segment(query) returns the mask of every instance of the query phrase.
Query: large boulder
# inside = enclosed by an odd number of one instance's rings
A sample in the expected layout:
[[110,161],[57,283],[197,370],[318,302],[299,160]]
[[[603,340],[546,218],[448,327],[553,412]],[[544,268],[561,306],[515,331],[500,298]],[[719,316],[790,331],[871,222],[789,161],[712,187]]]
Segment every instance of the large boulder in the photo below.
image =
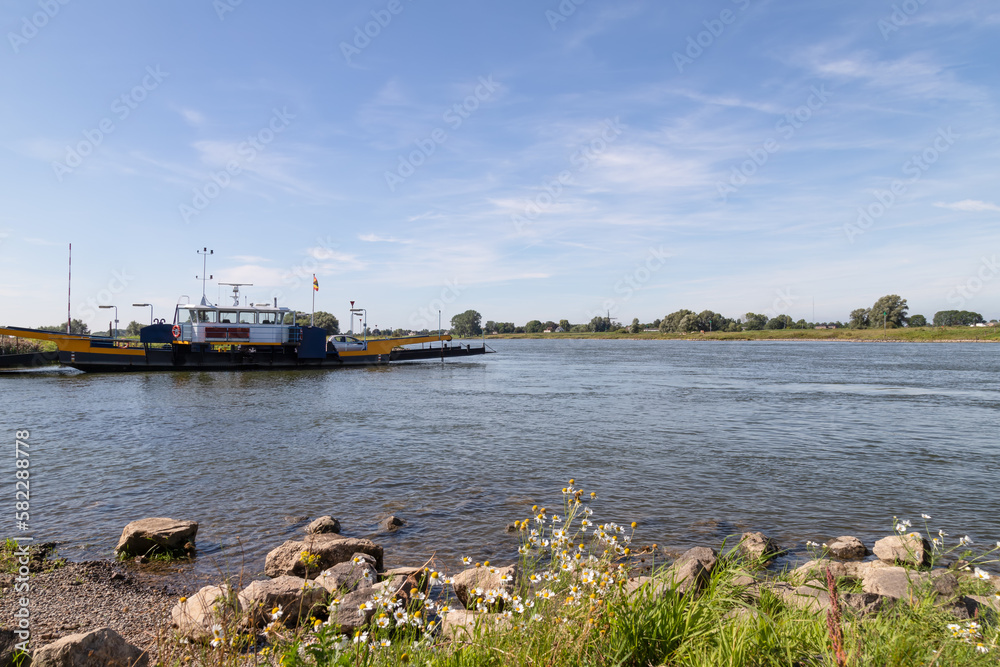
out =
[[148,663],[148,656],[139,648],[127,642],[116,632],[109,628],[101,628],[89,632],[67,636],[55,642],[42,647],[34,651],[31,664],[35,667],[89,667],[99,665],[103,667],[145,667]]
[[469,640],[473,638],[475,634],[475,629],[479,613],[473,611],[462,609],[449,610],[441,619],[441,632],[446,638],[455,639]]
[[198,523],[193,521],[184,521],[167,518],[148,518],[131,522],[125,526],[115,550],[119,555],[127,557],[153,555],[161,552],[173,555],[193,553],[195,538],[198,528]]
[[[814,580],[796,587],[789,584],[779,583],[766,584],[766,587],[779,597],[789,606],[813,612],[826,612],[832,609],[832,600],[825,582]],[[887,598],[877,594],[868,592],[861,593],[838,593],[841,608],[853,610],[856,614],[861,616],[878,613],[886,604]]]
[[697,593],[708,581],[712,571],[717,562],[717,554],[713,549],[706,547],[694,547],[683,554],[671,565],[670,574],[673,582],[676,586],[677,590],[683,594],[690,592]]
[[910,565],[917,567],[925,566],[930,564],[931,548],[929,543],[917,533],[902,536],[896,535],[885,537],[876,542],[873,549],[875,555],[884,562],[893,564]]
[[329,607],[329,622],[339,624],[341,631],[345,633],[351,633],[368,625],[377,611],[373,602],[376,592],[372,587],[356,589],[340,598],[338,605]]
[[374,564],[376,559],[366,554],[355,554],[350,561],[338,564],[325,570],[315,579],[316,583],[322,586],[331,593],[345,593],[361,588],[368,588],[374,585],[378,577]]
[[[239,604],[246,613],[249,623],[255,627],[277,620],[289,627],[294,627],[301,621],[305,621],[314,610],[325,612],[323,605],[328,594],[325,588],[303,578],[285,575],[269,580],[254,581],[238,594]],[[273,618],[274,608],[281,609],[278,619]]]
[[318,534],[308,536],[304,541],[290,540],[273,550],[267,555],[265,563],[265,573],[272,578],[285,575],[314,578],[324,571],[340,563],[349,561],[357,553],[367,554],[375,558],[375,568],[381,571],[383,560],[383,548],[368,539],[348,538],[333,534]]
[[841,536],[832,541],[826,546],[831,556],[838,559],[845,560],[858,560],[867,556],[869,552],[867,548],[858,538],[851,536]]
[[467,609],[475,606],[476,598],[471,592],[475,589],[505,591],[513,595],[518,584],[520,576],[520,569],[517,565],[502,567],[483,566],[463,570],[452,578],[452,585],[458,598]]
[[950,603],[959,599],[959,585],[957,577],[952,573],[945,570],[935,570],[931,572],[922,572],[898,566],[870,568],[862,578],[862,590],[897,599],[908,599],[912,596],[917,596],[932,593],[941,603]]
[[309,534],[339,534],[341,531],[341,526],[338,520],[328,515],[317,518],[306,526],[305,532]]
[[229,587],[205,586],[192,596],[183,598],[171,609],[171,622],[181,635],[195,641],[207,641],[213,637],[212,626],[218,624],[226,626],[229,619],[238,615],[243,610],[239,599]]
[[738,550],[745,558],[755,561],[764,561],[769,560],[783,551],[775,541],[760,532],[747,532],[742,535],[738,544]]
[[825,559],[815,559],[807,562],[801,566],[790,572],[790,579],[795,582],[802,583],[812,579],[825,580],[825,572],[828,568],[836,579],[846,578],[860,581],[869,570],[884,564],[866,562],[850,561],[844,562]]
[[866,572],[862,580],[862,591],[868,592],[896,599],[902,599],[908,597],[912,585],[919,585],[924,582],[926,575],[922,573],[897,566],[870,570]]

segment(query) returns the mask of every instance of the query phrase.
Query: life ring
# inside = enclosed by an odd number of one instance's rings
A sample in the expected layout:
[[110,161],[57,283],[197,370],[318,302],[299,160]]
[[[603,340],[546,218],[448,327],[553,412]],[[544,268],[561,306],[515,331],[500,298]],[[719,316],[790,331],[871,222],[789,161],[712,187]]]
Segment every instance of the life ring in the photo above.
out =
[[175,324],[172,328],[172,334],[175,339],[179,339],[181,334],[181,330],[179,326]]

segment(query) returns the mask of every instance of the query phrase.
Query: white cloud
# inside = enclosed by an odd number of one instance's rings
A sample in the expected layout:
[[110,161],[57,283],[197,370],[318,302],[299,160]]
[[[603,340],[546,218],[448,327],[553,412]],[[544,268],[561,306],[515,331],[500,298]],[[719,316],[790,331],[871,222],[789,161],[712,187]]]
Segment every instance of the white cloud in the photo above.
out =
[[190,124],[194,126],[202,126],[205,122],[205,117],[201,113],[191,109],[179,109],[180,115]]
[[968,199],[952,203],[947,203],[939,202],[934,204],[934,206],[957,211],[972,212],[981,212],[985,211],[994,212],[1000,212],[1000,206],[989,202]]
[[247,264],[257,264],[269,262],[271,261],[271,259],[263,257],[248,255],[237,255],[235,256],[231,256],[231,258],[239,262]]
[[359,240],[366,242],[377,243],[389,243],[410,244],[414,242],[412,240],[402,239],[391,237],[383,237],[373,233],[372,234],[358,235]]

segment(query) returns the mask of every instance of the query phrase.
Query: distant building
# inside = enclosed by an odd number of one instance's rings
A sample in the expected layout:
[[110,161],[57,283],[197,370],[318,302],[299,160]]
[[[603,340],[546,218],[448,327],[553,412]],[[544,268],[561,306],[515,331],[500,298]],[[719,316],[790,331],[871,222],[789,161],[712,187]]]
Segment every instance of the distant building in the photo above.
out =
[[560,326],[553,330],[557,333],[561,333],[566,331]]

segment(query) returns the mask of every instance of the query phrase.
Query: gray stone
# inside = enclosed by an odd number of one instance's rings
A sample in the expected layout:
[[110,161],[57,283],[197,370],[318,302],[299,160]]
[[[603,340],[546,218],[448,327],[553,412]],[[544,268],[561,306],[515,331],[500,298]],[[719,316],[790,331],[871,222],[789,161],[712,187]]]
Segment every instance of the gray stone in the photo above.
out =
[[672,565],[670,569],[670,575],[678,591],[683,594],[690,592],[698,592],[706,584],[717,561],[717,553],[712,549],[705,547],[695,547],[682,554]]
[[4,629],[0,631],[0,667],[28,667],[31,662],[31,658],[29,654],[23,653],[19,653],[19,661],[15,663],[15,645],[22,640],[11,630]]
[[959,596],[959,585],[958,578],[952,573],[942,569],[940,570],[935,570],[931,572],[931,583],[933,591],[939,599],[948,600],[956,600]]
[[[289,627],[294,627],[301,621],[305,621],[314,610],[326,612],[322,606],[327,596],[327,590],[314,582],[298,577],[285,575],[274,579],[254,581],[238,594],[239,603],[247,615],[248,622],[255,628],[276,620]],[[279,619],[272,619],[272,613],[275,608],[280,608],[281,614]]]
[[36,667],[144,667],[148,664],[148,656],[139,648],[127,642],[116,632],[109,628],[101,628],[89,632],[67,636],[34,651],[31,664]]
[[402,519],[394,515],[389,515],[380,521],[379,527],[382,532],[394,532],[407,523]]
[[473,638],[478,614],[475,612],[463,609],[450,610],[443,617],[441,621],[441,627],[442,633],[446,638],[461,639],[469,640]]
[[355,554],[350,561],[338,564],[322,572],[314,581],[332,593],[345,593],[361,588],[368,588],[373,586],[379,576],[374,566],[374,558],[366,554]]
[[173,554],[193,552],[195,538],[198,528],[198,523],[193,521],[181,521],[168,518],[149,518],[131,522],[124,528],[115,551],[122,556],[130,557],[167,552]]
[[832,557],[843,560],[856,560],[861,559],[867,556],[869,552],[867,548],[858,538],[851,536],[840,536],[828,544],[827,549]]
[[[787,584],[771,584],[767,587],[781,597],[789,606],[814,612],[826,612],[832,609],[832,599],[825,581],[813,580],[795,588]],[[860,616],[878,613],[885,607],[887,599],[877,594],[871,593],[848,593],[838,592],[838,598],[842,610],[851,610]]]
[[980,619],[991,625],[995,625],[1000,616],[1000,600],[994,596],[974,596],[961,597],[960,601],[968,610],[970,617]]
[[[318,534],[309,536],[303,541],[290,540],[273,550],[267,555],[265,563],[265,573],[271,577],[286,575],[314,578],[323,571],[341,563],[349,561],[357,553],[367,554],[375,558],[375,566],[377,570],[382,568],[383,552],[382,547],[366,539],[348,538],[332,534]],[[306,554],[313,563],[308,565],[302,556]]]
[[872,593],[866,593],[844,593],[840,595],[842,607],[853,609],[860,616],[864,616],[872,614],[876,614],[887,608],[892,603],[891,599]]
[[776,542],[760,532],[747,532],[742,535],[738,545],[738,549],[743,556],[749,559],[759,561],[765,561],[781,553],[781,549]]
[[921,595],[927,592],[932,592],[942,601],[953,601],[958,591],[957,579],[951,573],[935,571],[935,573],[921,572],[898,566],[871,568],[862,579],[862,590],[897,599],[909,599],[911,595]]
[[873,563],[850,561],[844,562],[825,559],[814,559],[793,570],[790,574],[791,581],[803,583],[811,579],[825,580],[825,572],[828,567],[835,579],[847,578],[853,580],[861,580],[867,572],[872,569]]
[[339,604],[329,609],[329,615],[330,621],[339,624],[342,632],[351,633],[368,625],[374,616],[376,611],[373,604],[370,608],[366,608],[368,603],[372,601],[376,591],[370,587],[355,590],[339,598]]
[[930,564],[930,544],[918,534],[901,536],[895,535],[886,537],[879,540],[874,544],[873,553],[885,563],[911,565],[919,567]]
[[452,585],[458,598],[467,609],[475,605],[475,597],[470,593],[474,589],[479,588],[485,590],[495,589],[499,591],[504,590],[513,595],[520,578],[520,570],[517,565],[502,567],[483,566],[470,568],[455,575],[452,579]]
[[670,589],[670,584],[661,577],[659,579],[648,576],[636,576],[629,578],[626,582],[626,593],[631,595],[641,590],[643,595],[648,595],[655,597]]
[[907,598],[911,584],[919,579],[920,574],[899,566],[872,570],[865,574],[862,581],[862,591],[897,599]]
[[229,620],[239,615],[242,609],[239,598],[227,587],[205,586],[192,596],[183,599],[175,605],[171,611],[171,622],[181,635],[196,641],[210,640],[213,635],[211,628],[216,624],[227,626]]
[[338,520],[328,515],[325,515],[314,520],[305,527],[305,532],[309,534],[339,534],[341,531],[341,524]]

